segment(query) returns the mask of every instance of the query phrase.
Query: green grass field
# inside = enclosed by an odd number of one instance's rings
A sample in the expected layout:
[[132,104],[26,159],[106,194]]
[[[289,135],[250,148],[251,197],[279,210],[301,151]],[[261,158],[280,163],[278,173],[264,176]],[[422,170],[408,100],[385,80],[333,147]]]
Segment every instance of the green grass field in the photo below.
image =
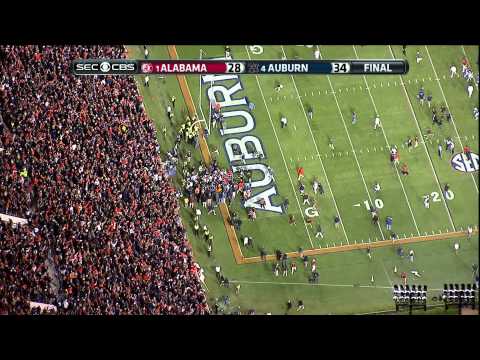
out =
[[[453,169],[450,163],[451,155],[445,151],[440,159],[436,147],[450,136],[455,141],[455,154],[460,152],[465,144],[478,154],[478,121],[474,120],[472,110],[478,106],[478,86],[471,99],[467,97],[466,82],[461,76],[460,58],[467,56],[477,77],[478,71],[478,46],[408,46],[407,53],[411,71],[405,76],[313,75],[242,75],[235,79],[214,82],[214,86],[234,87],[240,81],[239,91],[232,95],[233,99],[247,98],[256,105],[251,113],[255,120],[255,128],[242,134],[223,136],[213,128],[207,143],[219,149],[221,167],[230,167],[224,144],[227,139],[250,135],[260,139],[266,159],[248,161],[268,165],[275,171],[275,182],[254,190],[254,195],[274,186],[278,194],[270,198],[274,206],[289,198],[288,214],[295,215],[297,226],[288,225],[287,215],[259,210],[256,222],[248,221],[245,211],[237,199],[231,207],[244,220],[238,238],[244,235],[253,236],[254,249],[241,247],[244,257],[258,256],[260,245],[271,255],[277,249],[285,252],[371,242],[391,239],[383,221],[387,215],[393,216],[393,231],[401,238],[465,230],[469,224],[478,228],[478,172],[464,173]],[[202,215],[202,224],[207,223],[215,237],[212,258],[207,257],[206,243],[192,234],[192,212],[182,207],[182,214],[197,261],[205,270],[210,305],[222,295],[229,295],[232,303],[225,311],[255,309],[257,313],[284,314],[287,300],[304,300],[304,314],[356,314],[392,310],[391,285],[401,281],[392,268],[397,267],[399,272],[417,269],[423,277],[409,282],[429,285],[429,297],[437,295],[445,282],[472,282],[471,264],[478,263],[478,234],[470,240],[462,238],[407,244],[403,250],[415,250],[415,262],[399,258],[392,246],[372,250],[373,260],[369,260],[364,249],[318,256],[316,264],[321,277],[318,284],[308,284],[309,270],[297,259],[299,271],[294,275],[274,277],[272,263],[236,264],[221,215]],[[171,149],[177,132],[187,112],[176,76],[151,76],[150,87],[144,88],[142,76],[138,78],[139,88],[145,100],[146,110],[157,126],[159,142],[163,153]],[[312,59],[316,46],[260,46],[231,46],[233,59]],[[326,59],[402,58],[401,46],[320,46],[321,58]],[[312,183],[315,176],[322,183],[326,194],[314,196],[319,212],[312,229],[305,224],[306,210],[298,191],[297,166],[304,167],[306,192],[313,197]],[[432,125],[431,112],[427,105],[420,106],[416,96],[421,85],[433,97],[432,106],[447,105],[454,120],[450,123],[444,122],[441,128]],[[199,75],[187,76],[188,84],[200,118],[208,119],[209,102],[207,93],[210,83],[202,84]],[[176,46],[180,59],[198,59],[202,48],[204,58],[223,58],[223,46]],[[411,173],[405,177],[389,163],[389,148],[396,144],[400,153],[400,163],[407,163]],[[229,290],[219,286],[214,274],[214,265],[219,265],[232,283],[241,285],[240,294],[236,296],[232,285]],[[168,122],[165,109],[172,94],[178,98],[173,126]],[[169,59],[166,46],[150,46],[150,59]],[[380,217],[379,226],[373,226],[365,202],[376,203]],[[129,57],[143,59],[142,46],[129,46]],[[421,139],[418,147],[409,152],[405,144],[408,136]],[[449,69],[452,62],[458,66],[460,78],[450,78]],[[434,134],[433,143],[423,143],[423,135],[432,127]],[[227,129],[244,125],[237,117],[227,121]],[[426,193],[432,196],[430,209],[424,208],[423,197]],[[314,238],[318,223],[323,227],[324,239]],[[221,111],[248,110],[246,105],[235,105]],[[373,120],[377,113],[383,127],[374,131]],[[334,227],[333,218],[338,214],[343,222],[338,229]],[[372,191],[375,180],[383,187],[378,195]],[[418,49],[423,56],[421,64],[415,62],[415,53]],[[281,129],[280,116],[287,116],[288,126]],[[455,256],[452,244],[460,241],[460,252]],[[445,183],[450,184],[451,194],[442,195]],[[352,124],[351,111],[358,113],[358,123]],[[307,119],[308,108],[313,108],[313,121]],[[279,93],[273,89],[278,82],[284,86]],[[202,158],[198,150],[193,153],[197,162]],[[329,148],[329,139],[333,139],[335,150]],[[165,126],[168,132],[165,138],[161,132]],[[263,177],[255,172],[254,181]]]

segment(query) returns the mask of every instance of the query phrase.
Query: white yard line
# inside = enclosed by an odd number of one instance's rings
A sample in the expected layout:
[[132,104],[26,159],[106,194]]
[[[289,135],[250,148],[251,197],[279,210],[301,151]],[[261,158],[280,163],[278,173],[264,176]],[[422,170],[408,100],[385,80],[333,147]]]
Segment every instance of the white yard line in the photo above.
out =
[[[451,122],[459,139],[460,144],[462,149],[462,151],[464,147],[459,134],[457,128],[455,124],[454,117],[450,107],[448,104],[446,97],[441,84],[439,80],[437,80],[443,98],[446,106],[451,115]],[[436,78],[438,79],[438,76],[434,65],[427,46],[425,44],[425,48],[434,72]],[[470,173],[472,180],[474,183],[477,194],[479,191],[478,186],[472,173]]]
[[[368,197],[371,204],[375,204],[372,200],[367,186],[358,160],[356,154],[354,147],[347,128],[338,100],[335,94],[334,93],[334,98],[341,118],[348,138],[349,142],[351,146],[354,157],[358,168]],[[381,228],[380,223],[381,222],[377,222],[377,224],[381,234],[383,240],[385,240],[385,237]],[[327,75],[327,79],[332,90],[333,92],[333,86],[329,75]],[[323,59],[321,52],[320,53],[320,58]],[[318,45],[317,44],[317,48],[320,52],[320,49]]]
[[[443,189],[442,189],[436,172],[434,168],[432,160],[427,148],[425,141],[421,141],[425,150],[428,159],[433,173],[440,191],[442,195],[443,200],[449,219],[454,231],[456,230],[450,211],[447,204],[447,201],[444,195]],[[416,126],[420,136],[423,137],[422,132],[420,128],[419,122],[414,111],[413,106],[407,92],[406,87],[404,83],[401,75],[399,75],[401,85],[402,85],[404,93],[407,99],[410,109],[415,121]],[[391,46],[389,44],[389,49],[393,59],[395,59]]]
[[[465,56],[465,57],[470,64],[470,61],[464,47],[464,45],[461,45],[462,51]],[[474,81],[475,85],[477,88],[478,90],[478,85],[476,81]]]
[[[402,188],[407,204],[409,209],[416,229],[420,236],[420,232],[415,218],[412,209],[407,195],[402,181],[399,173],[397,167],[395,167],[395,171]],[[368,83],[365,75],[363,75],[363,78],[370,98],[375,111],[378,117],[379,116],[380,118],[380,115],[377,108],[370,90],[368,86]],[[383,135],[388,147],[390,147],[390,144],[387,138],[384,128],[383,124],[380,128],[381,128]],[[356,49],[354,45],[352,45],[356,58],[359,59]]]
[[[309,121],[305,108],[301,100],[299,92],[294,79],[293,75],[290,75],[297,94],[298,99],[300,103],[307,123],[316,151],[319,160],[326,180],[327,185],[330,190],[336,211],[340,220],[341,225],[348,245],[349,243],[349,239],[344,227],[344,223],[337,205],[332,188],[331,187],[322,161],[320,155],[316,141],[312,130]],[[285,58],[287,57],[282,44],[281,48]]]
[[[337,287],[357,288],[380,289],[392,289],[392,286],[363,285],[343,284],[314,283],[298,282],[287,282],[265,281],[256,281],[230,280],[230,283],[248,284],[255,285],[278,285],[313,286]],[[444,290],[439,288],[437,289],[429,289],[429,291],[440,291]]]
[[260,284],[283,285],[290,285],[311,286],[315,286],[336,287],[359,288],[364,288],[387,289],[391,289],[391,286],[384,286],[362,285],[358,285],[356,286],[352,284],[337,284],[315,283],[293,282],[287,282],[265,281],[250,281],[234,280],[230,280],[231,283],[250,284],[256,284],[254,285]]
[[393,287],[393,283],[390,277],[391,276],[389,276],[384,263],[383,260],[381,260],[382,266],[385,274],[387,278],[390,285],[390,288]]
[[[302,219],[306,229],[307,235],[311,244],[312,248],[315,248],[312,241],[305,219],[302,212],[300,203],[297,196],[296,190],[293,183],[288,167],[281,145],[270,113],[266,100],[257,75],[255,75],[256,81],[262,97],[272,128],[275,137],[286,169],[295,198],[296,199],[299,211],[302,215]],[[246,53],[251,61],[251,57],[247,45],[245,45]]]

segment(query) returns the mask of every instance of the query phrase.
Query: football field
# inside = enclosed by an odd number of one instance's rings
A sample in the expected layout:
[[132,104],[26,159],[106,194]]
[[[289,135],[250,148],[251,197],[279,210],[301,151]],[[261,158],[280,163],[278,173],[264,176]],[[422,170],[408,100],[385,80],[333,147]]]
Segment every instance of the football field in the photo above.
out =
[[[398,272],[418,270],[422,278],[409,278],[409,282],[429,285],[431,298],[447,282],[472,282],[471,264],[478,263],[478,120],[474,119],[473,108],[478,106],[478,86],[475,81],[473,97],[467,95],[467,81],[462,78],[460,60],[467,56],[476,78],[478,71],[478,46],[407,46],[407,55],[411,69],[407,75],[270,75],[186,76],[183,86],[176,76],[151,76],[150,87],[144,87],[142,76],[137,79],[147,111],[156,124],[161,151],[165,153],[173,147],[175,137],[189,110],[195,112],[209,130],[207,143],[211,153],[218,148],[217,160],[223,168],[232,168],[236,173],[242,166],[251,169],[253,176],[253,196],[247,205],[257,208],[257,220],[248,220],[245,206],[237,198],[229,209],[242,218],[242,227],[233,237],[228,235],[222,214],[202,215],[201,222],[208,225],[215,237],[213,256],[207,257],[205,241],[192,235],[192,211],[182,207],[182,215],[198,262],[205,270],[210,304],[227,293],[231,299],[226,311],[231,311],[238,306],[243,310],[254,308],[258,313],[284,313],[286,300],[303,299],[307,314],[341,314],[366,313],[393,309],[390,286],[400,282]],[[233,60],[312,59],[317,48],[322,59],[382,59],[403,58],[402,46],[284,46],[231,46]],[[224,57],[223,46],[176,46],[174,53],[165,46],[150,46],[150,59],[170,59],[173,53],[180,59],[215,59]],[[261,247],[271,256],[278,250],[289,253],[290,260],[298,263],[299,271],[293,275],[275,277],[272,270],[273,261],[262,263],[258,256]],[[308,283],[309,268],[305,269],[298,256],[300,247],[310,256],[317,256],[319,283]],[[222,132],[209,121],[211,98],[220,105],[227,124]],[[219,286],[214,274],[215,265],[220,266],[232,283],[241,285],[240,293]],[[432,107],[439,111],[444,106],[452,117],[440,126],[432,123]],[[168,121],[165,109],[171,96],[178,98],[173,125]],[[301,181],[309,198],[306,203],[300,193],[297,172],[299,167],[304,168],[305,176]],[[399,246],[415,252],[415,261],[399,257],[395,251]],[[416,96],[421,86],[432,98],[431,105],[420,103]],[[143,58],[142,46],[129,46],[130,58]],[[399,154],[399,165],[395,166],[390,162],[390,150],[395,146]],[[374,205],[378,212],[380,221],[374,226],[369,209]],[[322,184],[324,192],[315,194],[312,187],[315,178]],[[462,155],[463,146],[471,147],[472,161],[466,160]],[[444,148],[447,137],[455,143],[453,155]],[[183,145],[182,151],[192,150],[197,161],[201,159],[200,150]],[[243,236],[252,236],[254,247],[243,247]],[[465,237],[467,225],[477,230],[471,240]],[[456,64],[460,76],[451,78],[449,68]],[[392,230],[387,230],[384,220],[389,215],[393,220]],[[408,137],[418,139],[418,146],[407,147]],[[257,201],[262,198],[268,200],[266,209],[261,209]],[[248,154],[244,164],[235,148]],[[460,242],[460,251],[456,256],[452,248],[455,242]],[[264,154],[263,159],[252,157],[253,149]],[[366,246],[372,247],[372,261],[366,255]],[[374,117],[380,117],[381,127],[374,128]],[[430,195],[430,208],[424,206],[425,195]],[[410,174],[403,175],[400,168],[405,163]],[[418,49],[423,59],[417,64],[415,56]],[[377,181],[382,189],[376,193],[372,188]],[[290,214],[296,219],[296,225],[288,224]],[[281,127],[281,117],[287,118],[287,126]],[[392,243],[392,232],[398,236],[397,244]],[[286,199],[290,202],[287,210],[281,206]],[[273,178],[264,170],[268,167],[273,171]],[[356,123],[352,122],[352,112],[357,114]],[[333,223],[336,216],[341,220],[338,226]],[[320,225],[323,236],[316,236]],[[174,182],[180,187],[181,181],[177,177]]]

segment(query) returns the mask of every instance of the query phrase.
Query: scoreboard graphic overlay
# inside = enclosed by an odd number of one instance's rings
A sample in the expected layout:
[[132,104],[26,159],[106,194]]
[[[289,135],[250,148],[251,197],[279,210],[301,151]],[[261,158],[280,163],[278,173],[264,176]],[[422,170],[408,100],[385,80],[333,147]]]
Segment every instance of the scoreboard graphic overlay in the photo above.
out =
[[309,60],[305,61],[289,60],[270,60],[262,61],[240,60],[230,61],[206,60],[125,60],[87,59],[89,60],[77,60],[73,62],[73,73],[77,75],[101,75],[174,74],[300,74],[328,74],[385,75],[389,74],[396,75],[408,74],[409,66],[407,60],[385,60],[379,59],[357,60]]

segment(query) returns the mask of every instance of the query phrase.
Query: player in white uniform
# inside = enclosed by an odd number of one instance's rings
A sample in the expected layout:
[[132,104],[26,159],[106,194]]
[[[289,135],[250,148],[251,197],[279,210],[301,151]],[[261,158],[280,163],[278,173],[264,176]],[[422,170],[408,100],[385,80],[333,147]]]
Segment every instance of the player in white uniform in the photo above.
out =
[[473,112],[474,119],[478,121],[479,119],[479,109],[476,107],[474,107]]
[[429,209],[430,205],[430,195],[427,195],[423,197],[424,201],[424,207],[428,209]]
[[473,87],[470,83],[467,88],[468,96],[470,99],[473,93],[474,88]]
[[379,118],[378,115],[375,118],[374,123],[374,127],[375,131],[378,127],[381,127],[381,123]]
[[374,192],[377,193],[381,190],[380,186],[378,182],[375,182],[374,186],[373,187]]
[[453,63],[450,68],[450,74],[452,79],[455,76],[457,76],[458,78],[457,69]]
[[456,255],[458,255],[459,245],[458,241],[457,243],[456,241],[454,244],[454,250]]
[[417,49],[416,56],[416,60],[417,64],[421,62],[423,59],[423,58],[418,50]]
[[315,193],[316,195],[319,187],[319,183],[317,179],[314,179],[313,186],[314,195]]
[[320,50],[317,48],[314,52],[314,58],[317,60],[321,59],[320,58]]
[[281,121],[281,127],[283,128],[287,126],[287,118],[284,116],[283,115],[280,121]]

